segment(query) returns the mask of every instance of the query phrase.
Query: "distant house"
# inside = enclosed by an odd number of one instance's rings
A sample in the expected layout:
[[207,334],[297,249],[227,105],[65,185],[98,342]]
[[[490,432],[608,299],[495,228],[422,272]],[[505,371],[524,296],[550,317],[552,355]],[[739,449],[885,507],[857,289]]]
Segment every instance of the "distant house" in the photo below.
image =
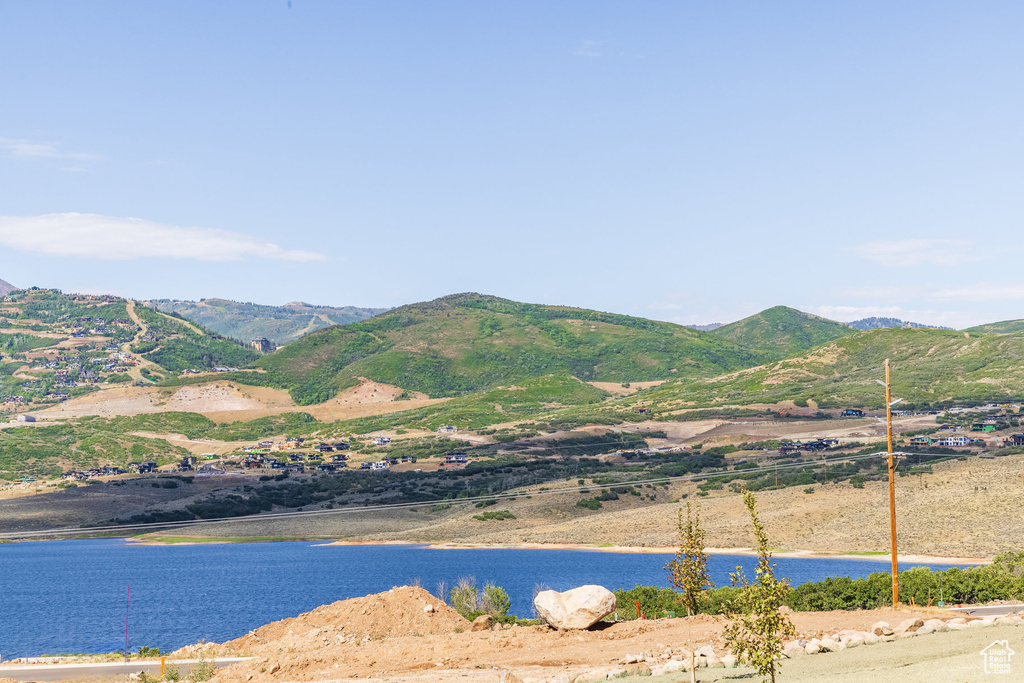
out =
[[465,454],[460,452],[453,452],[445,455],[445,464],[467,464],[467,458]]
[[375,446],[382,446],[390,443],[391,441],[390,437],[383,436],[373,437],[372,444]]
[[269,339],[262,337],[258,337],[252,340],[251,345],[253,349],[260,353],[268,353],[272,352],[276,349],[276,345]]
[[925,436],[915,436],[910,439],[910,445],[916,447],[926,447],[932,445],[932,438]]
[[1015,446],[1024,446],[1024,434],[1015,434],[1008,437],[1007,441],[1011,444]]
[[382,460],[373,462],[370,469],[376,471],[385,470],[390,467],[390,462],[386,460]]
[[36,418],[31,415],[20,415],[17,417],[17,421],[23,423],[32,423],[36,422]]
[[779,453],[784,455],[801,451],[800,450],[800,445],[795,443],[781,443],[778,449]]
[[863,417],[864,415],[863,411],[858,409],[844,409],[839,416],[844,417]]
[[960,447],[967,446],[972,440],[966,436],[950,436],[948,437],[943,437],[937,440],[934,444],[940,447]]
[[973,423],[971,426],[971,432],[993,432],[997,430],[997,425],[991,423],[983,422],[981,423]]
[[458,428],[454,426],[448,425],[443,425],[437,429],[437,433],[442,434],[449,434],[458,432]]

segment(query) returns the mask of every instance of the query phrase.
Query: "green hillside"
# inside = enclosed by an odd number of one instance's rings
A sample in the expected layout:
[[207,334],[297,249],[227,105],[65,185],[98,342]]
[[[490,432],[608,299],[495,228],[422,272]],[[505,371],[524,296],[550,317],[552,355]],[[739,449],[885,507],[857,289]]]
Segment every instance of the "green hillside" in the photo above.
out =
[[145,332],[155,336],[155,341],[144,341],[133,346],[134,351],[172,373],[181,373],[187,370],[211,370],[218,367],[238,367],[252,364],[260,355],[248,346],[172,316],[166,315],[140,304],[134,309],[145,327]]
[[672,406],[710,406],[773,403],[784,400],[814,400],[822,407],[836,408],[850,406],[882,407],[883,394],[876,381],[884,376],[882,368],[885,358],[891,359],[893,370],[893,392],[910,406],[944,406],[954,403],[974,403],[1016,401],[1024,400],[1024,335],[973,334],[928,328],[882,328],[849,335],[822,345],[804,354],[760,367],[685,384],[670,382],[645,395],[644,400],[650,400],[665,410]]
[[985,324],[967,329],[966,331],[973,333],[1017,334],[1024,332],[1024,320],[1010,320],[993,323]]
[[784,306],[776,306],[736,322],[714,329],[712,333],[730,340],[738,344],[766,354],[773,360],[780,360],[835,339],[855,333],[855,329],[845,324],[825,319]]
[[199,301],[155,300],[148,304],[165,313],[175,313],[221,335],[246,342],[258,337],[266,337],[280,347],[316,330],[335,325],[343,325],[370,318],[389,309],[316,306],[296,301],[280,307],[237,302],[224,299],[212,298]]
[[630,382],[683,377],[708,377],[764,362],[764,355],[743,348],[729,340],[673,324],[576,308],[527,304],[476,294],[457,294],[433,301],[401,307],[366,321],[317,331],[258,361],[265,373],[240,373],[231,379],[287,388],[299,404],[322,402],[364,377],[437,397],[455,396],[546,375],[573,376],[584,381]]

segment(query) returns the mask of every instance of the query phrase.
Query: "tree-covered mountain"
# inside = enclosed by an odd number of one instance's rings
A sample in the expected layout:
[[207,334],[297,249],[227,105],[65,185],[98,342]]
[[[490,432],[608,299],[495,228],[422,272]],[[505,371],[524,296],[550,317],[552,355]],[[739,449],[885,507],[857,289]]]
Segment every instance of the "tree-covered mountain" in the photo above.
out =
[[728,339],[740,345],[764,354],[772,360],[779,360],[835,339],[851,334],[857,331],[847,325],[809,314],[784,306],[776,306],[733,323],[712,330],[712,334]]
[[266,372],[245,374],[240,380],[288,388],[298,403],[323,402],[363,377],[439,397],[454,396],[547,375],[572,376],[584,381],[634,382],[683,377],[708,377],[756,365],[769,359],[732,341],[679,325],[577,308],[522,303],[468,292],[401,307],[365,321],[316,331],[259,360],[255,366]]
[[850,326],[862,331],[865,330],[892,327],[951,329],[947,327],[935,326],[906,321],[897,318],[887,317],[868,317],[848,323]]
[[294,302],[281,306],[272,306],[237,302],[224,299],[212,298],[198,301],[154,300],[148,304],[165,313],[175,313],[221,335],[247,342],[258,337],[267,338],[279,346],[289,343],[309,333],[334,325],[343,325],[372,317],[389,309],[372,308],[315,306],[302,302]]

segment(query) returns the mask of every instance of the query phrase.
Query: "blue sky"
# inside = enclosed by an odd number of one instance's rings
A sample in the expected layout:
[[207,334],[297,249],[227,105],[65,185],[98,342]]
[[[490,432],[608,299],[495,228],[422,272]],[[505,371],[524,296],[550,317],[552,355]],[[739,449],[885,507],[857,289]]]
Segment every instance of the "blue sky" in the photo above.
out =
[[1008,2],[560,2],[97,2],[0,2],[0,277],[16,284],[157,298],[222,297],[273,304],[297,300],[334,305],[393,306],[461,291],[479,291],[524,301],[569,304],[684,323],[727,322],[780,303],[841,320],[884,314],[954,327],[1024,316],[1024,281],[1020,276],[1024,165],[1024,4]]

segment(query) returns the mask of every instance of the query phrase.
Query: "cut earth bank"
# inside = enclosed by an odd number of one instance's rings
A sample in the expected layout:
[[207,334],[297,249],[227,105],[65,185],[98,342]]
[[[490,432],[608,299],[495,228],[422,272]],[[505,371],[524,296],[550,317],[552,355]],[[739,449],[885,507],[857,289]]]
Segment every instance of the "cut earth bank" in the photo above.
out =
[[[436,681],[559,683],[605,680],[610,677],[657,675],[656,681],[690,680],[684,669],[692,651],[699,653],[698,662],[712,667],[698,669],[698,680],[755,679],[750,668],[717,668],[730,660],[722,635],[725,620],[705,615],[688,618],[602,623],[590,630],[556,631],[547,626],[495,625],[492,630],[477,631],[450,607],[419,587],[398,587],[384,593],[332,603],[293,618],[271,623],[223,645],[203,644],[184,647],[174,656],[185,657],[237,654],[255,657],[217,672],[213,683],[374,680],[413,683]],[[943,610],[904,608],[791,614],[799,638],[788,645],[782,680],[918,681],[985,680],[980,651],[993,640],[1009,640],[1012,646],[1021,640],[1023,618],[967,619]]]

